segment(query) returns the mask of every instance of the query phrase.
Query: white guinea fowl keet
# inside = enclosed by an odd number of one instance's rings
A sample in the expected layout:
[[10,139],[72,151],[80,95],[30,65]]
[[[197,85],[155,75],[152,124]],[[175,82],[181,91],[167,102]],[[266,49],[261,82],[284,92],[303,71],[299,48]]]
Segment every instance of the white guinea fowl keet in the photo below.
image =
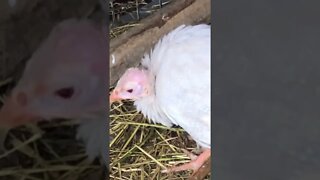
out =
[[160,123],[167,126],[178,125],[191,135],[192,138],[203,148],[203,152],[197,157],[193,156],[191,162],[183,165],[167,169],[163,172],[171,172],[192,169],[195,173],[210,156],[210,134],[211,130],[210,126],[211,122],[210,115],[210,75],[211,65],[210,26],[202,24],[201,25],[189,26],[182,25],[169,33],[159,41],[149,55],[145,55],[142,61],[142,67],[128,69],[119,80],[115,88],[110,95],[110,103],[124,99],[133,99],[138,110],[155,123]]
[[55,118],[68,118],[77,120],[80,124],[77,136],[86,143],[86,149],[87,153],[91,159],[97,156],[101,156],[106,160],[107,153],[106,148],[107,136],[105,107],[107,103],[105,99],[107,76],[107,59],[108,55],[106,35],[101,27],[88,20],[83,20],[69,19],[63,21],[54,27],[49,35],[34,53],[28,62],[21,78],[5,102],[0,112],[0,126],[5,126],[10,128],[25,124],[29,122],[36,122],[44,119],[49,120]]

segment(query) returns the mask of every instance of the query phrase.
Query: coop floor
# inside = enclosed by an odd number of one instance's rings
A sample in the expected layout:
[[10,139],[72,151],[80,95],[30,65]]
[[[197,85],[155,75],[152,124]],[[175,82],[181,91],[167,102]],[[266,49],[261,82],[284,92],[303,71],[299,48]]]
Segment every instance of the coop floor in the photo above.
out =
[[135,110],[131,102],[126,102],[112,106],[110,118],[110,157],[110,179],[188,179],[191,173],[190,171],[168,174],[160,173],[166,167],[170,167],[177,164],[189,162],[191,160],[180,149],[185,149],[196,152],[197,151],[195,142],[192,140],[184,130],[178,127],[168,128],[161,125],[151,123]]

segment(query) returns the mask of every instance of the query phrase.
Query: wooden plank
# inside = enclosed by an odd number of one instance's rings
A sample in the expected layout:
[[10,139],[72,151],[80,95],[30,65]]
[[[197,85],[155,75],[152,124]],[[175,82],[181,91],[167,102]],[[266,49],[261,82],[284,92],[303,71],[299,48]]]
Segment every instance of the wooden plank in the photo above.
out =
[[130,67],[138,65],[141,59],[146,52],[149,52],[154,45],[161,37],[180,25],[185,24],[189,24],[210,23],[211,5],[211,0],[176,0],[162,9],[156,12],[151,16],[141,21],[138,26],[132,28],[118,37],[110,41],[110,85],[114,85],[115,83],[128,67]]

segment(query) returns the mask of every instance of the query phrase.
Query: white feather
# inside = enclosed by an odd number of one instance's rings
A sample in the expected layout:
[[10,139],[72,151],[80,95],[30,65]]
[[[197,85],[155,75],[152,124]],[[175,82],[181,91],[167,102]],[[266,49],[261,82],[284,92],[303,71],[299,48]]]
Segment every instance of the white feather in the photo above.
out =
[[107,126],[106,118],[105,114],[101,114],[101,116],[99,117],[95,117],[95,119],[90,118],[90,119],[79,119],[80,125],[78,128],[77,134],[77,138],[85,143],[86,150],[86,154],[88,155],[89,160],[93,160],[94,158],[99,157],[103,164],[106,164],[105,160],[106,160],[108,155],[107,152],[108,133],[106,124]]
[[142,61],[142,65],[149,70],[150,75],[154,78],[154,95],[136,101],[135,104],[140,111],[154,122],[163,124],[167,126],[174,124],[178,125],[188,132],[199,145],[203,147],[210,147],[210,134],[211,130],[210,126],[211,122],[210,117],[210,93],[211,89],[210,82],[210,70],[211,52],[210,40],[211,30],[209,25],[202,24],[194,26],[180,26],[162,38],[155,46],[150,55],[145,55]]

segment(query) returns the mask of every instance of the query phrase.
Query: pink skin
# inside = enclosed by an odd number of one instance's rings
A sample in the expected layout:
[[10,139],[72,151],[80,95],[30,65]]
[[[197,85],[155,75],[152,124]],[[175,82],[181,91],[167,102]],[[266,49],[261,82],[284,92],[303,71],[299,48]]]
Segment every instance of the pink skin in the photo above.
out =
[[0,112],[0,118],[1,126],[4,127],[11,128],[19,126],[29,122],[35,122],[40,120],[42,118],[40,118],[33,114],[29,112],[26,108],[27,103],[23,103],[20,101],[21,97],[22,96],[11,96],[6,99],[4,104]]
[[[136,100],[144,97],[149,95],[152,91],[150,78],[147,71],[143,70],[139,70],[138,68],[129,68],[120,79],[116,87],[111,93],[109,98],[110,102],[110,106],[113,102],[127,99]],[[193,170],[193,173],[197,172],[200,167],[204,164],[206,160],[210,157],[211,153],[210,149],[206,149],[198,156],[197,156],[185,150],[184,152],[191,158],[191,162],[182,165],[169,168],[161,172],[167,173],[189,170]]]
[[110,106],[113,102],[128,99],[136,100],[144,97],[148,95],[151,89],[150,88],[148,75],[147,71],[138,69],[139,68],[129,68],[120,79],[116,87],[111,93],[109,98],[110,104]]

